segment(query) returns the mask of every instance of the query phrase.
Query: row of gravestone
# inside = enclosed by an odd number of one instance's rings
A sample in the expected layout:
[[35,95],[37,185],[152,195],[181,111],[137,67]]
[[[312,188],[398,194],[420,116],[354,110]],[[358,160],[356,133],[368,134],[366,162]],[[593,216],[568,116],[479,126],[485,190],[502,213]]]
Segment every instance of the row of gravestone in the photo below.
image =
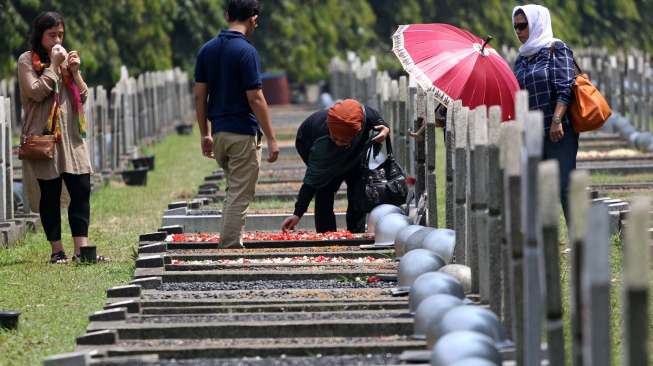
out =
[[[516,344],[518,364],[536,365],[540,356],[542,325],[546,328],[550,364],[564,364],[565,355],[564,346],[559,231],[558,225],[560,218],[558,166],[554,161],[541,162],[543,119],[541,112],[528,112],[528,94],[520,91],[516,98],[516,122],[502,123],[500,107],[481,107],[471,110],[458,101],[448,105],[445,132],[446,226],[456,231],[456,262],[470,266],[472,270],[472,290],[500,316]],[[573,365],[609,365],[611,351],[610,332],[610,298],[610,239],[608,209],[601,201],[591,202],[587,188],[590,182],[587,171],[573,172],[570,199],[570,282],[572,350]],[[347,62],[334,60],[331,68],[333,89],[336,98],[352,97],[382,108],[383,115],[390,124],[399,161],[416,180],[414,205],[425,210],[426,225],[437,226],[436,147],[436,102],[433,95],[409,86],[405,79],[391,80],[386,73],[376,71],[374,59],[365,63],[350,54]],[[648,204],[645,199],[633,203],[629,221],[640,225],[630,225],[625,247],[625,264],[636,260],[638,264],[623,267],[637,274],[626,275],[623,294],[624,314],[628,314],[624,324],[624,357],[638,364],[646,364],[648,315],[646,307],[649,265],[648,258]],[[631,253],[643,253],[639,258]]]
[[[87,143],[93,169],[97,173],[94,178],[108,177],[124,168],[130,158],[138,156],[138,148],[161,138],[179,124],[192,118],[193,113],[191,85],[187,74],[179,69],[143,73],[136,78],[129,76],[127,70],[124,66],[121,70],[121,78],[109,92],[102,86],[89,88],[88,97],[84,105],[88,124]],[[21,122],[21,108],[16,79],[0,80],[0,122],[1,138],[0,195],[0,233],[4,233],[3,241],[7,244],[20,236],[15,234],[15,230],[11,230],[15,203],[20,202],[21,215],[31,222],[35,220],[31,211],[36,211],[38,204],[38,186],[35,182],[33,175],[23,169],[14,180],[14,165],[20,166],[12,148],[12,136],[20,134]]]

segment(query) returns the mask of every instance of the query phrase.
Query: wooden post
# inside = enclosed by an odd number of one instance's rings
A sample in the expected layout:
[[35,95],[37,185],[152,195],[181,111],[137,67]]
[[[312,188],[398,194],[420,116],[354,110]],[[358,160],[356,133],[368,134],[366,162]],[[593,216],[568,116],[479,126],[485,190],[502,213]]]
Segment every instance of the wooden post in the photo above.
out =
[[453,125],[455,129],[454,138],[455,142],[453,171],[454,179],[454,201],[455,210],[454,219],[455,237],[456,243],[454,253],[457,264],[467,264],[466,248],[467,244],[467,210],[466,206],[467,190],[467,151],[466,153],[468,126],[468,119],[469,109],[462,106],[462,102],[458,100],[454,102],[453,113],[455,120]]
[[570,259],[571,267],[569,284],[570,288],[569,304],[570,310],[572,345],[572,365],[577,366],[584,365],[583,356],[582,344],[584,344],[584,333],[582,327],[581,317],[583,305],[581,294],[581,277],[582,269],[584,262],[584,235],[586,231],[587,221],[587,216],[589,208],[589,194],[586,188],[589,184],[590,180],[589,173],[584,170],[576,170],[571,173],[570,180],[570,200],[569,204],[570,216],[569,230],[570,244]]
[[622,313],[624,325],[623,358],[623,365],[649,365],[648,349],[649,339],[649,314],[648,299],[651,262],[650,257],[651,248],[649,244],[650,238],[648,230],[650,226],[650,197],[635,197],[632,202],[625,233],[624,250],[623,277],[624,281],[623,290],[623,302]]
[[433,93],[428,91],[426,105],[426,117],[425,143],[426,165],[426,174],[427,204],[427,225],[431,227],[438,227],[438,213],[437,194],[436,171],[436,137],[435,114],[435,98]]
[[512,312],[508,313],[510,317],[506,323],[513,325],[509,330],[516,345],[516,357],[517,365],[524,365],[524,344],[523,334],[524,315],[523,296],[524,292],[523,275],[523,237],[521,229],[521,203],[522,199],[521,184],[521,160],[522,140],[521,127],[515,122],[502,124],[501,147],[504,164],[504,206],[505,212],[504,216],[507,245],[510,250],[510,257],[509,266],[510,270],[509,283],[511,290],[511,297],[507,303],[512,307]]
[[539,184],[539,215],[541,227],[540,246],[544,253],[545,278],[546,322],[549,365],[565,365],[565,358],[562,301],[560,272],[558,228],[560,214],[559,193],[559,168],[557,160],[548,160],[539,164],[538,180]]

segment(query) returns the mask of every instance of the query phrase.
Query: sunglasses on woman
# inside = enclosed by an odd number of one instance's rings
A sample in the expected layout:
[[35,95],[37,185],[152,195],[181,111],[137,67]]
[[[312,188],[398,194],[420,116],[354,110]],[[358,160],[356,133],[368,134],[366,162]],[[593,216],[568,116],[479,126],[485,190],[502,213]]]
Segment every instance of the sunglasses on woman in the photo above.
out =
[[526,22],[522,22],[524,23],[515,23],[514,25],[514,29],[517,30],[522,31],[528,28],[528,23]]

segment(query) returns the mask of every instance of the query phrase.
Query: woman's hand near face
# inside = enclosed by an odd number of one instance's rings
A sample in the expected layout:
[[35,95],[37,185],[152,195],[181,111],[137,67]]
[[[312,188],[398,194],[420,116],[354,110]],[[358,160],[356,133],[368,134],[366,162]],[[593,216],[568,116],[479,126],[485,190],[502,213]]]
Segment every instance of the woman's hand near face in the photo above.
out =
[[58,69],[58,68],[65,60],[67,56],[67,52],[66,51],[63,47],[59,46],[54,46],[52,49],[50,57],[51,59],[52,66]]
[[383,142],[388,135],[390,131],[391,130],[387,127],[382,125],[377,125],[379,126],[374,127],[374,130],[380,131],[379,133],[372,141],[380,143]]
[[68,68],[72,73],[76,73],[79,72],[79,68],[81,61],[81,60],[77,51],[71,51],[68,55]]

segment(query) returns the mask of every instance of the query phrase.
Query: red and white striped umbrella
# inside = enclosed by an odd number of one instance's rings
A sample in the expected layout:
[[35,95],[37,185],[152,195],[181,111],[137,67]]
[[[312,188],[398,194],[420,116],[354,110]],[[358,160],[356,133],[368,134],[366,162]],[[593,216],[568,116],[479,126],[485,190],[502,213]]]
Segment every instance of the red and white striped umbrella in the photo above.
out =
[[491,38],[484,41],[471,33],[448,24],[415,24],[400,26],[393,36],[393,50],[405,69],[425,91],[433,91],[437,100],[446,105],[455,100],[461,100],[464,106],[472,108],[482,105],[492,106],[497,105],[502,107],[503,121],[513,119],[515,94],[520,88],[515,76],[506,61],[491,47],[487,43]]

